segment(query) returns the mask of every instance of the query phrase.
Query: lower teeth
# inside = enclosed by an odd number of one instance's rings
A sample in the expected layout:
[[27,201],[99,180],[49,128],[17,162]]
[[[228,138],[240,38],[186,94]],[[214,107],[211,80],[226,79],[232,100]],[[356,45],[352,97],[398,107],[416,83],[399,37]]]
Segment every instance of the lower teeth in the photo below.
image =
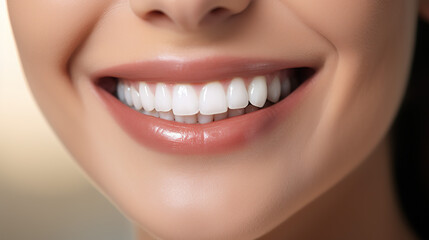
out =
[[227,112],[222,113],[218,114],[209,115],[205,115],[198,113],[198,114],[182,116],[178,115],[174,115],[173,111],[163,112],[159,112],[155,110],[151,111],[146,111],[143,109],[138,110],[134,107],[131,107],[135,110],[145,115],[154,117],[170,121],[173,121],[186,124],[205,124],[226,119],[236,117],[257,111],[273,105],[274,103],[267,101],[262,108],[257,107],[250,104],[249,103],[247,107],[239,109],[228,109]]
[[205,124],[226,119],[243,115],[254,112],[272,105],[274,103],[267,102],[264,107],[260,108],[254,106],[249,104],[246,108],[238,109],[228,109],[228,111],[224,113],[217,114],[211,115],[205,115],[198,113],[198,114],[183,116],[178,115],[174,115],[172,111],[166,112],[159,112],[155,110],[152,111],[138,110],[133,107],[133,109],[145,115],[154,117],[166,120],[171,121],[188,124]]

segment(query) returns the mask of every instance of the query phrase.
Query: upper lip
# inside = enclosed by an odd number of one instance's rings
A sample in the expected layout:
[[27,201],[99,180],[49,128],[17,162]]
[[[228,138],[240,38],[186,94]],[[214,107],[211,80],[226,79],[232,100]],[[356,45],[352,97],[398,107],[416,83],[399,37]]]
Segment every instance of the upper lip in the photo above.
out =
[[160,58],[155,60],[135,62],[118,65],[99,70],[93,73],[91,77],[94,81],[106,77],[111,77],[130,81],[169,82],[173,83],[181,82],[188,83],[203,82],[227,79],[235,77],[241,77],[262,75],[281,70],[290,68],[309,67],[316,69],[317,65],[315,61],[297,61],[275,60],[239,58],[223,57],[213,57],[211,58],[204,58],[191,60],[187,60],[179,58]]

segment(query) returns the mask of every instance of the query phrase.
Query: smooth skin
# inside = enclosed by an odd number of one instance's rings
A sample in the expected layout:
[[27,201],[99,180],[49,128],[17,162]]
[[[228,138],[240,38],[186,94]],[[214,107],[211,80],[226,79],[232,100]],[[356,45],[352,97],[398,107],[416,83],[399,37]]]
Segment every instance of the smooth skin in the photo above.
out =
[[[25,72],[34,95],[47,119],[80,165],[106,195],[137,225],[140,239],[409,239],[414,238],[403,219],[394,196],[390,170],[391,158],[388,132],[404,94],[409,70],[419,5],[423,13],[427,12],[428,1],[406,0],[93,0],[40,0],[36,1],[8,0],[8,6],[12,24]],[[321,64],[318,77],[287,119],[270,131],[232,153],[200,156],[171,155],[160,153],[137,143],[119,127],[97,96],[90,80],[90,73],[109,66],[164,57],[191,59],[207,56],[230,56],[289,59],[316,59]],[[222,14],[211,14],[219,6]]]

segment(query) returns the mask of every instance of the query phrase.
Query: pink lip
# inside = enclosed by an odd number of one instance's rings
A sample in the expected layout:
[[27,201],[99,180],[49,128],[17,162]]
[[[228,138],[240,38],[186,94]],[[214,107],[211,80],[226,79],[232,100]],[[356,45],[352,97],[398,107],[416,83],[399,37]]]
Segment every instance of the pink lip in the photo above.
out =
[[[284,121],[305,94],[316,77],[317,73],[299,86],[296,90],[280,102],[270,107],[240,116],[206,124],[184,124],[165,120],[142,114],[130,108],[122,103],[111,94],[94,84],[97,93],[117,122],[131,137],[144,146],[162,152],[177,154],[209,154],[224,153],[236,149],[257,138],[272,131],[279,123]],[[246,70],[259,73],[277,70],[286,65],[279,62],[264,63],[253,61],[234,61],[237,68],[232,69],[226,66],[229,62],[202,62],[180,63],[168,61],[156,64],[156,62],[123,65],[97,72],[92,79],[109,76],[125,79],[163,81],[167,79],[178,83],[177,79],[190,81],[186,76],[197,75],[190,80],[195,82],[202,79],[209,79],[223,75],[228,75],[245,72],[249,74]],[[212,66],[218,66],[219,72]],[[162,71],[165,67],[169,70]],[[287,65],[288,69],[293,65]],[[233,76],[244,76],[242,74]],[[199,74],[191,74],[196,72]]]
[[288,62],[283,60],[270,60],[270,61],[254,59],[228,58],[205,58],[188,61],[180,59],[164,59],[153,61],[139,62],[110,67],[94,73],[91,78],[95,80],[105,77],[113,77],[133,81],[166,82],[185,82],[187,83],[220,80],[239,76],[244,77],[249,76],[262,75],[284,69],[289,68],[308,67],[312,67],[316,68],[316,63],[308,61],[307,62],[301,61]]

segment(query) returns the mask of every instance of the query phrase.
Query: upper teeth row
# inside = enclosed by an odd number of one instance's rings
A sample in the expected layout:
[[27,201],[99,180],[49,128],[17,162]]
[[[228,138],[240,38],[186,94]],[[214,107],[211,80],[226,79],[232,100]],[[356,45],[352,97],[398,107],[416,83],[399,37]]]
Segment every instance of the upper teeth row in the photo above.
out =
[[173,114],[177,116],[188,116],[197,114],[210,115],[225,113],[230,109],[244,109],[249,103],[257,107],[263,107],[267,99],[273,103],[279,102],[280,97],[289,94],[291,87],[291,83],[289,77],[282,77],[278,74],[269,79],[265,76],[254,76],[246,87],[244,79],[239,77],[232,79],[225,90],[221,82],[217,81],[205,84],[198,93],[197,88],[190,84],[174,84],[172,88],[163,83],[157,83],[153,93],[150,86],[145,82],[140,82],[137,84],[133,84],[120,80],[117,87],[117,94],[119,99],[124,103],[138,110],[143,110],[149,112],[155,110],[158,112],[168,112],[172,110]]

